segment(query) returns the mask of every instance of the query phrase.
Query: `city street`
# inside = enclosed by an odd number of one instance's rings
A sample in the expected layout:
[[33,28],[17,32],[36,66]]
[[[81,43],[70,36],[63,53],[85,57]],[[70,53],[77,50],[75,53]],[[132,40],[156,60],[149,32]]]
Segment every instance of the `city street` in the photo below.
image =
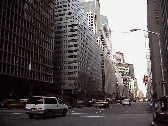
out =
[[3,126],[29,126],[27,125],[34,126],[56,126],[54,125],[61,126],[150,126],[150,125],[152,121],[152,113],[148,113],[147,110],[148,103],[146,102],[141,102],[143,103],[137,102],[132,102],[132,106],[123,106],[120,104],[110,104],[109,108],[97,108],[97,109],[93,106],[89,107],[75,108],[69,109],[67,115],[64,117],[60,116],[62,115],[57,115],[55,116],[51,119],[47,119],[40,117],[35,117],[35,119],[31,119],[27,116],[29,115],[24,114],[24,110],[8,111],[2,111],[1,109],[0,116],[0,124]]
[[0,126],[168,126],[168,47],[167,37],[168,31],[168,18],[167,14],[168,6],[168,0],[123,0],[119,1],[115,0],[0,0],[0,37],[1,41],[0,46],[0,80],[1,84],[0,93]]

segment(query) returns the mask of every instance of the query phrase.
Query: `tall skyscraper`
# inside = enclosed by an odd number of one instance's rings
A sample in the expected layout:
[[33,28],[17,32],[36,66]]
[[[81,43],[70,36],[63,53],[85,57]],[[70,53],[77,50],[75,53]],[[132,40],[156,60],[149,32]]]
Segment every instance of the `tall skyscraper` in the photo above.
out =
[[113,56],[113,60],[115,60],[112,62],[117,63],[125,63],[124,58],[124,54],[119,51],[120,52],[116,52]]
[[100,15],[101,25],[101,27],[108,25],[108,21],[107,16]]
[[107,56],[112,60],[113,59],[112,54],[112,50],[111,35],[111,31],[108,25],[104,25],[106,26],[101,27],[101,47],[103,52],[105,56]]
[[[125,63],[124,58],[124,54],[119,51],[120,52],[116,52],[114,55],[114,57],[113,61],[117,68],[118,68],[120,75],[121,73],[121,77],[123,80],[123,95],[128,96],[130,95],[130,97],[134,97],[135,92],[131,91],[130,90],[133,89],[134,89],[134,84],[132,83],[136,82],[133,80],[135,80],[134,71],[134,66],[133,64]],[[130,93],[128,92],[133,93],[131,94],[127,94]],[[127,91],[129,90],[129,92]]]
[[100,5],[99,0],[92,0],[94,1],[84,2],[83,1],[84,10],[87,14],[87,23],[91,30],[96,34],[97,38],[97,42],[100,46],[101,48],[101,40],[100,42],[101,36],[101,29],[100,14]]
[[[167,70],[168,72],[168,52],[167,45],[168,47],[167,39],[168,31],[167,26],[168,28],[167,15],[168,8],[167,5],[167,0],[159,0],[161,1],[155,0],[148,0],[148,30],[151,31],[150,33],[148,33],[149,38],[151,61],[152,79],[153,90],[153,94],[155,94],[155,97],[159,97],[163,94],[167,95],[168,93],[167,83],[168,77]],[[165,81],[165,84],[162,83],[161,86],[159,83],[163,81]],[[151,33],[151,32],[154,32],[158,34],[155,34]]]
[[78,91],[78,93],[82,92],[86,92],[89,90],[88,89],[84,91],[84,87],[88,84],[90,84],[94,81],[98,85],[99,89],[97,90],[102,91],[102,86],[101,63],[101,58],[100,56],[101,50],[98,44],[97,43],[97,37],[87,24],[87,17],[85,12],[83,6],[79,0],[73,1],[75,0],[61,1],[63,0],[59,0],[55,1],[55,13],[54,18],[55,24],[54,47],[54,79],[55,89],[58,93],[59,94],[63,94],[69,96],[75,94],[75,90],[77,86],[81,86]]
[[0,40],[1,38],[0,47],[0,82],[1,80],[0,97],[3,98],[28,98],[29,95],[38,94],[46,94],[49,88],[48,85],[52,84],[53,80],[53,36],[54,25],[53,24],[53,9],[54,5],[53,0],[48,1],[28,0],[1,0],[0,5],[1,16],[0,17],[0,35],[1,33]]

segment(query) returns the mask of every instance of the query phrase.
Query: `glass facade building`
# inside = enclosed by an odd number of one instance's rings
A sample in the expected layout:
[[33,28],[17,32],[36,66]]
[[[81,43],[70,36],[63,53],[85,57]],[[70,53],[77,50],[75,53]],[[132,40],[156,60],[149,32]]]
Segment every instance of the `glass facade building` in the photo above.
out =
[[54,28],[53,21],[53,14],[54,0],[0,0],[0,40],[1,38],[0,47],[0,73],[1,89],[6,97],[27,97],[29,93],[33,91],[37,93],[45,92],[42,88],[42,84],[53,84],[53,64],[54,36],[53,32]]

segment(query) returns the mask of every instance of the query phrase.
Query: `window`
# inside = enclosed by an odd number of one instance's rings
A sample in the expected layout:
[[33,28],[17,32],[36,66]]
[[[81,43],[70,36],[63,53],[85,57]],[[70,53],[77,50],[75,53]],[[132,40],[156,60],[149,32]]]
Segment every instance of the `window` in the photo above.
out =
[[43,99],[40,97],[30,97],[27,102],[27,104],[43,104]]
[[57,102],[55,98],[45,98],[45,104],[57,104]]

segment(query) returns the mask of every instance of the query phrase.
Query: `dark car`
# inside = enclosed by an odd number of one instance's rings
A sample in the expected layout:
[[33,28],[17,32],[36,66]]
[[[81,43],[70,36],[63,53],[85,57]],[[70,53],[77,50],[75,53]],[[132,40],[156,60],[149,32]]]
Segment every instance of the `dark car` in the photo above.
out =
[[87,107],[94,106],[94,105],[96,101],[96,99],[93,99],[86,101],[85,104]]
[[0,100],[0,107],[2,107],[4,102],[4,99]]
[[[159,101],[156,105],[155,103],[155,108],[153,114],[153,122],[151,122],[155,124],[154,125],[165,123],[167,123],[168,125],[168,106],[165,107],[167,107],[167,111],[165,110],[163,111],[161,107],[161,103]],[[167,98],[167,106],[168,104],[168,97],[166,97],[165,102]]]
[[1,100],[0,104],[2,105],[0,105],[3,109],[5,107],[9,107],[10,104],[16,103],[16,99],[3,99],[4,100]]
[[74,107],[85,107],[85,102],[81,100],[77,101],[75,104],[74,102]]
[[117,99],[119,100],[114,101],[117,103],[115,104],[120,103],[121,105],[121,100]]

